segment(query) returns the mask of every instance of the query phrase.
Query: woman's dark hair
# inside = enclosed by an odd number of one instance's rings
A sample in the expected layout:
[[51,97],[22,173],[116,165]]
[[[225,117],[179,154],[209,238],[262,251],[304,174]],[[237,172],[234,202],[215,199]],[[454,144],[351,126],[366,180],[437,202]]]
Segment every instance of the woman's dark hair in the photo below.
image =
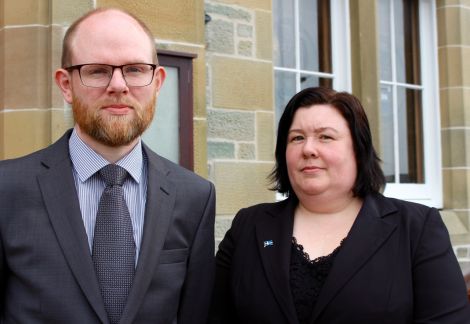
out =
[[269,179],[273,185],[271,189],[290,196],[295,196],[288,175],[286,160],[287,136],[295,114],[298,109],[325,104],[330,105],[338,110],[347,122],[352,138],[357,166],[357,177],[352,191],[355,196],[363,197],[370,193],[379,192],[385,187],[385,178],[382,170],[380,166],[380,161],[373,146],[371,134],[368,120],[362,104],[354,95],[344,92],[337,92],[331,89],[322,87],[311,87],[303,90],[292,97],[286,106],[279,122],[277,136],[275,155],[276,164],[269,177]]

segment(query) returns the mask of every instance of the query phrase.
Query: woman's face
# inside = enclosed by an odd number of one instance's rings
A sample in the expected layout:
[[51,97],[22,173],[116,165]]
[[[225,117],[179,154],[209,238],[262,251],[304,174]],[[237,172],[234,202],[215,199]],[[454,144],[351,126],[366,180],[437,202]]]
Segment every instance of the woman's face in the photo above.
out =
[[330,105],[315,105],[299,108],[295,114],[288,133],[286,153],[287,170],[291,186],[299,199],[321,195],[329,198],[342,197],[346,195],[350,196],[357,176],[357,163],[355,157],[352,138],[347,122],[337,110]]

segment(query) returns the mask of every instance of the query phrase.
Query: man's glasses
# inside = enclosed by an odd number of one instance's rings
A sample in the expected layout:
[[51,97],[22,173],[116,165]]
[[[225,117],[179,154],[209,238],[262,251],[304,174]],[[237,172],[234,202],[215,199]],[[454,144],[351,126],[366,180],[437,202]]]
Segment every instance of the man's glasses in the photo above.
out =
[[118,65],[96,64],[87,64],[75,65],[64,68],[64,69],[69,71],[78,70],[81,81],[84,86],[97,88],[108,87],[113,75],[115,69],[118,68],[121,70],[123,77],[128,87],[143,87],[148,85],[152,82],[155,70],[157,65],[153,64],[139,63],[129,64],[117,66]]

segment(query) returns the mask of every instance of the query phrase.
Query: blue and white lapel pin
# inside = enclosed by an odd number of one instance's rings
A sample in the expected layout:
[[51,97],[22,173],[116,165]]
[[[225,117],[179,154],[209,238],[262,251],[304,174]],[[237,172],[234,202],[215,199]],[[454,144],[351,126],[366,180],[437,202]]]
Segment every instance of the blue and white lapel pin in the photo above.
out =
[[263,246],[264,248],[269,247],[274,245],[273,240],[267,240],[263,242]]

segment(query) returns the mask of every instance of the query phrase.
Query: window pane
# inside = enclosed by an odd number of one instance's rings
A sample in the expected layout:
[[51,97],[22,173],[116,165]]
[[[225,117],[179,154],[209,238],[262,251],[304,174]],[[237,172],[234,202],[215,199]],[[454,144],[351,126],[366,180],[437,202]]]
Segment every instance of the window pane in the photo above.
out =
[[399,86],[397,90],[398,126],[400,183],[424,183],[424,171],[422,123],[421,108],[421,90],[407,89]]
[[395,29],[394,33],[395,37],[395,49],[396,79],[398,82],[412,84],[420,84],[420,77],[419,68],[420,70],[419,51],[419,26],[418,5],[417,1],[413,1],[393,0],[394,23]]
[[[318,35],[318,23],[317,0],[312,0],[310,1],[299,1],[299,11],[300,49],[300,57],[301,61],[300,68],[304,70],[315,71],[319,71],[319,57],[318,48],[319,44]],[[290,2],[289,0],[284,2]]]
[[331,54],[331,39],[330,16],[330,0],[310,0],[308,1],[299,1],[299,11],[300,51],[300,67],[302,70],[332,73]]
[[295,68],[295,24],[294,1],[277,0],[273,0],[273,12],[278,13],[274,15],[273,51],[274,59],[274,65],[280,67]]
[[394,139],[393,96],[393,90],[392,86],[386,85],[381,85],[381,125],[380,129],[381,153],[381,159],[384,161],[382,166],[387,182],[395,182],[395,156]]
[[179,163],[179,107],[178,84],[178,69],[174,67],[165,67],[167,74],[165,81],[158,98],[158,107],[156,110],[154,119],[149,127],[142,136],[143,141],[154,151],[175,163]]
[[390,0],[379,0],[379,20],[380,40],[379,44],[380,50],[380,79],[386,81],[392,81],[392,58],[391,54],[392,42],[391,36],[392,37],[390,21]]
[[[394,8],[395,42],[395,48],[396,70],[396,75],[397,81],[402,83],[406,82],[406,74],[405,67],[406,69],[405,52],[405,43],[404,39],[405,35],[404,24],[404,19],[403,0],[394,0],[393,3]],[[408,33],[405,37],[409,37]]]
[[296,92],[296,73],[291,72],[279,71],[275,71],[275,93],[276,113],[275,111],[276,119],[276,124],[277,124],[283,112],[286,105],[290,99]]
[[326,78],[313,75],[305,74],[301,74],[300,79],[301,85],[301,89],[304,89],[308,87],[315,87],[320,86],[332,88],[332,81],[334,81],[330,78]]

